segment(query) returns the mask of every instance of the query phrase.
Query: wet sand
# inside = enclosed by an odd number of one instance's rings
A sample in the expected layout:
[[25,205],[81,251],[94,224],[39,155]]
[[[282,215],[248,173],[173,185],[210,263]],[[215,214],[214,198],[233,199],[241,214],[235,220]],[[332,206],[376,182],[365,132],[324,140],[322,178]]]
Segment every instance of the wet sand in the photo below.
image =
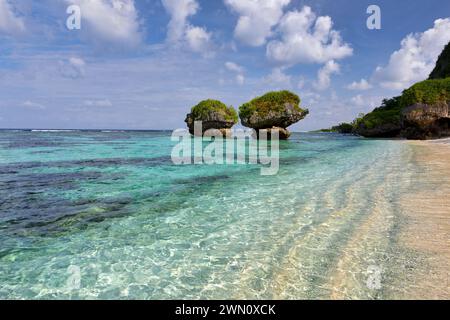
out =
[[422,256],[424,269],[419,272],[423,275],[416,277],[413,271],[408,277],[413,286],[404,291],[399,298],[412,299],[450,299],[450,138],[445,140],[408,142],[414,150],[414,161],[420,168],[419,172],[411,177],[412,192],[400,200],[402,211],[408,222],[400,231],[398,240],[400,245],[417,253]]

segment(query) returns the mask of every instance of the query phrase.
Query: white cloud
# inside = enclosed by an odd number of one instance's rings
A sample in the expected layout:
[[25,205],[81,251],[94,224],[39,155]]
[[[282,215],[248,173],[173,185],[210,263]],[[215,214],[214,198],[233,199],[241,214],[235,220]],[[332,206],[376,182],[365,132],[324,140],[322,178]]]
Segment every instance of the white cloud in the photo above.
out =
[[168,28],[167,37],[169,42],[175,43],[184,38],[185,33],[188,26],[188,17],[192,16],[196,14],[199,6],[196,0],[162,0],[162,3],[167,12],[171,15],[171,19],[169,23]]
[[201,53],[205,56],[212,56],[212,33],[208,32],[206,28],[191,25],[188,21],[188,17],[195,15],[199,9],[199,3],[195,0],[162,0],[162,3],[166,11],[170,14],[171,18],[168,25],[167,40],[171,45],[178,45],[182,43],[186,44],[191,51]]
[[32,109],[37,109],[42,110],[47,108],[43,105],[39,103],[34,102],[29,100],[25,100],[27,101],[23,102],[22,106]]
[[243,68],[235,63],[233,62],[226,62],[225,65],[228,70],[233,71],[237,73],[241,73],[243,72]]
[[86,64],[84,60],[80,58],[75,57],[71,57],[66,61],[61,61],[59,62],[59,66],[60,72],[63,77],[75,79],[83,77],[85,74],[85,66]]
[[347,89],[352,90],[358,90],[363,91],[372,88],[372,86],[366,79],[362,79],[358,82],[352,82],[349,86],[348,84]]
[[113,106],[112,102],[110,100],[106,99],[102,100],[86,100],[82,103],[86,106],[93,107],[109,107]]
[[435,65],[437,58],[445,46],[450,40],[450,18],[439,19],[434,22],[434,27],[422,33],[410,34],[401,41],[401,48],[393,53],[390,57],[389,63],[385,66],[378,66],[374,74],[372,81],[378,83],[385,88],[399,90],[404,89],[416,82],[427,79]]
[[301,98],[303,99],[301,100],[305,102],[309,105],[313,105],[317,103],[318,103],[319,100],[321,100],[322,96],[319,94],[315,92],[309,91],[305,91],[304,93],[303,91]]
[[284,73],[282,68],[274,68],[270,74],[264,78],[264,82],[268,83],[267,84],[276,86],[277,88],[286,87],[290,88],[292,85],[292,80],[291,76]]
[[245,76],[242,74],[238,74],[236,77],[236,81],[239,85],[243,85],[245,82]]
[[331,74],[335,74],[340,72],[340,68],[339,64],[332,60],[329,60],[318,72],[318,77],[316,82],[314,82],[313,86],[318,90],[323,90],[327,89],[330,85],[331,79]]
[[362,95],[359,95],[355,96],[351,98],[351,102],[357,106],[362,106],[366,103],[365,102],[362,96]]
[[291,11],[285,14],[281,20],[278,29],[282,36],[282,40],[273,40],[268,43],[266,53],[268,58],[273,61],[285,65],[294,65],[300,63],[324,63],[328,61],[341,59],[352,55],[353,51],[349,45],[343,42],[339,32],[332,29],[333,23],[330,17],[326,16],[317,17],[310,7],[304,6],[301,11]]
[[283,8],[289,4],[291,0],[225,0],[225,4],[232,10],[239,14],[239,18],[236,26],[234,32],[235,37],[244,44],[252,46],[260,46],[266,43],[267,38],[272,34],[272,29],[279,21],[283,14]]
[[205,28],[189,26],[186,32],[186,39],[190,49],[195,52],[202,53],[207,56],[211,54],[211,33],[207,32]]
[[25,30],[25,25],[23,20],[21,17],[17,16],[12,5],[10,1],[6,0],[0,0],[0,34],[2,33],[12,35],[23,33]]
[[244,69],[243,67],[233,62],[227,62],[226,61],[225,66],[229,71],[236,73],[236,82],[241,85],[245,83]]
[[381,102],[386,96],[370,95],[366,94],[362,95],[363,94],[359,94],[354,96],[347,100],[343,100],[346,108],[353,111],[353,115],[360,113],[366,113],[371,111],[376,107],[380,106]]
[[86,34],[94,43],[103,42],[118,44],[126,44],[129,46],[136,46],[141,43],[142,37],[137,11],[134,4],[134,0],[66,0],[66,4],[75,4],[81,7],[82,23],[81,28],[83,31],[86,25]]

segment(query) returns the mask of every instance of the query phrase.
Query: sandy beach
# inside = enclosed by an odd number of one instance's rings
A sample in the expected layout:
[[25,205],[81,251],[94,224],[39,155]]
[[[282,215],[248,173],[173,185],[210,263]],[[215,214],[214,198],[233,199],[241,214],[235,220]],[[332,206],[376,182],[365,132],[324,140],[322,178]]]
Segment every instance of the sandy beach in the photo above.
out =
[[421,169],[418,174],[411,177],[411,186],[421,185],[401,200],[402,211],[408,222],[401,230],[399,236],[399,244],[421,255],[424,260],[422,264],[428,270],[421,270],[420,274],[427,274],[426,278],[420,277],[416,279],[413,272],[407,276],[414,286],[406,289],[402,298],[411,299],[450,299],[450,181],[450,139],[440,139],[442,140],[408,142],[414,150],[414,160]]

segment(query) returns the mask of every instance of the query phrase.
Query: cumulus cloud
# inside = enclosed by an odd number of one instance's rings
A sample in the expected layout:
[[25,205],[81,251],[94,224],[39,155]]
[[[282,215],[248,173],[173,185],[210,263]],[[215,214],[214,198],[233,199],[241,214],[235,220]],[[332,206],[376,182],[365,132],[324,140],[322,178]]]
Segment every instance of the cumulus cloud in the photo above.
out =
[[207,56],[211,54],[212,45],[211,41],[212,35],[206,28],[191,25],[188,21],[189,17],[195,15],[199,9],[199,3],[195,0],[162,0],[162,4],[171,17],[168,27],[167,36],[167,40],[170,44],[177,45],[184,42],[192,51],[201,53]]
[[162,0],[162,3],[166,11],[171,15],[171,19],[168,25],[167,37],[168,41],[173,42],[177,42],[184,37],[186,30],[188,26],[188,17],[192,16],[196,14],[199,6],[196,0]]
[[235,63],[233,62],[226,62],[225,65],[228,70],[233,71],[238,73],[242,73],[243,72],[243,68]]
[[283,69],[281,68],[274,68],[270,74],[264,78],[264,82],[270,85],[276,86],[277,88],[284,87],[291,87],[292,85],[292,77],[289,75],[284,73]]
[[23,19],[17,15],[12,4],[9,0],[0,0],[0,34],[16,35],[25,32],[25,25]]
[[93,107],[110,107],[113,105],[111,101],[107,99],[102,99],[104,100],[85,100],[83,104],[86,106]]
[[75,79],[83,77],[85,74],[85,66],[86,64],[84,60],[80,58],[75,57],[71,57],[66,61],[60,61],[59,64],[59,68],[60,72],[63,77],[68,78]]
[[317,81],[313,84],[314,88],[318,90],[323,90],[327,89],[330,85],[331,79],[331,74],[335,74],[340,72],[340,68],[339,64],[332,60],[329,60],[323,67],[319,69],[317,77]]
[[352,90],[359,90],[361,91],[370,89],[372,86],[366,79],[362,79],[358,82],[353,82],[347,86],[347,89]]
[[291,11],[285,14],[279,23],[278,30],[281,34],[281,40],[273,40],[268,43],[266,53],[267,57],[273,61],[285,65],[294,65],[300,63],[325,63],[331,60],[338,60],[352,55],[353,51],[351,47],[346,43],[344,43],[338,31],[332,29],[333,25],[332,19],[327,16],[321,16],[317,17],[310,7],[304,6],[301,11]]
[[444,47],[450,40],[450,18],[436,20],[433,27],[422,33],[409,34],[401,42],[401,48],[393,53],[390,57],[389,62],[386,66],[378,66],[373,76],[373,81],[380,84],[383,87],[398,90],[405,89],[417,81],[421,81],[427,78],[433,69],[437,59]]
[[233,11],[240,15],[236,26],[234,32],[235,37],[244,44],[251,46],[260,46],[266,43],[267,38],[272,34],[272,29],[279,21],[283,14],[283,8],[289,4],[291,0],[225,0],[225,4]]
[[244,69],[243,67],[233,62],[227,62],[226,61],[225,66],[229,71],[236,73],[236,82],[241,85],[245,83]]
[[207,56],[211,55],[211,33],[206,31],[206,29],[201,27],[197,27],[189,26],[186,31],[186,39],[189,47],[192,51],[202,53]]
[[82,17],[82,31],[85,27],[87,31],[85,34],[94,42],[118,44],[132,46],[136,46],[140,44],[142,39],[142,35],[140,31],[140,25],[137,11],[135,7],[134,0],[66,0],[67,5],[74,4],[80,6]]

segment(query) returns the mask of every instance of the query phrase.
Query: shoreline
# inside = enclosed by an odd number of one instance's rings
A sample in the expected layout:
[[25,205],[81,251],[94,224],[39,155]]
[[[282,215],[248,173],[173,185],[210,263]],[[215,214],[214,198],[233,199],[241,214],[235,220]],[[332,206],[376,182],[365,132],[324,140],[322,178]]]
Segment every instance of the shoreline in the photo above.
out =
[[444,138],[431,140],[419,141],[414,141],[417,142],[422,142],[422,144],[427,144],[434,145],[438,144],[442,145],[442,144],[446,145],[450,147],[450,137],[448,137]]
[[411,275],[413,284],[412,290],[405,290],[403,299],[450,299],[450,187],[450,141],[450,137],[445,139],[421,141],[407,141],[413,152],[413,160],[419,169],[417,173],[411,177],[411,192],[400,198],[402,213],[407,220],[407,224],[401,228],[398,240],[401,246],[419,254],[422,258],[425,277],[416,278],[413,271]]

